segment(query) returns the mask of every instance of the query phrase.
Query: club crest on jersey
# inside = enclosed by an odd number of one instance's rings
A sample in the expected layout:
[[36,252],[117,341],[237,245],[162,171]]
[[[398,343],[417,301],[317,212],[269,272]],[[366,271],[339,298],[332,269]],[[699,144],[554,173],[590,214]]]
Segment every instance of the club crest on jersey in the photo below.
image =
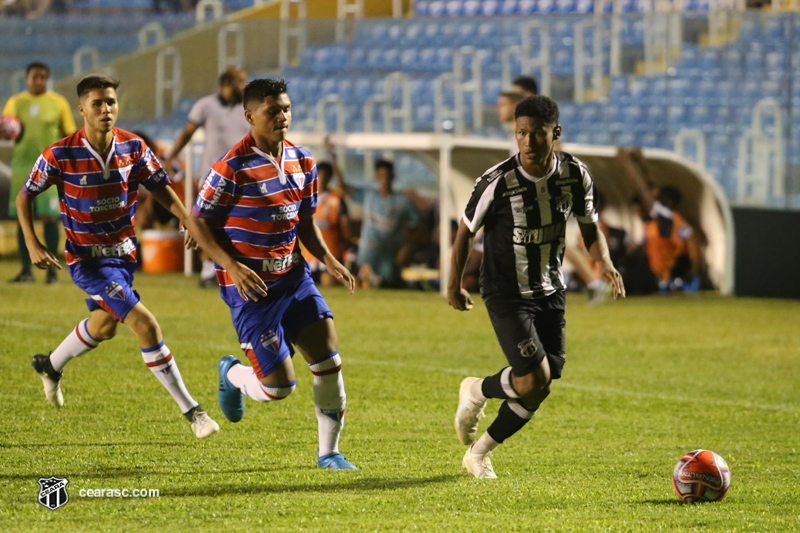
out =
[[277,334],[271,330],[266,333],[260,336],[259,341],[264,348],[272,351],[277,352],[279,348],[279,340]]
[[38,482],[40,486],[40,490],[38,496],[38,502],[45,507],[51,510],[55,510],[64,505],[70,500],[65,486],[70,482],[65,478],[61,478],[51,477],[49,478],[40,478]]
[[125,297],[124,290],[122,286],[116,282],[113,282],[107,286],[106,285],[105,292],[110,298],[125,301]]
[[118,168],[118,172],[119,172],[123,182],[127,182],[132,168],[131,166],[126,166],[128,167],[124,167]]
[[572,210],[572,194],[563,194],[555,199],[555,204],[558,211],[562,213],[566,216],[568,216]]
[[522,357],[529,358],[534,356],[537,352],[537,347],[533,339],[526,339],[518,344],[518,348]]

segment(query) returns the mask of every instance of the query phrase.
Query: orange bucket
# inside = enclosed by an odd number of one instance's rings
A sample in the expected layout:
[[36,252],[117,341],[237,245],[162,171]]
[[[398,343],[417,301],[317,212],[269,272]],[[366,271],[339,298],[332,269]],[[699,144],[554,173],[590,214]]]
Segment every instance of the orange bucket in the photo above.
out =
[[147,273],[182,272],[184,263],[184,255],[183,238],[177,230],[145,230],[142,234],[142,261],[143,271]]

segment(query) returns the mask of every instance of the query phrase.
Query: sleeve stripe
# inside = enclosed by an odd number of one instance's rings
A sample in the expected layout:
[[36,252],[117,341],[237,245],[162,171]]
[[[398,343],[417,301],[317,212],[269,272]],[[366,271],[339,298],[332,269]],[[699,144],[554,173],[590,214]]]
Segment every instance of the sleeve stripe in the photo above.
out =
[[[488,210],[494,199],[494,192],[501,179],[500,177],[489,183],[480,195],[476,204],[472,208],[473,197],[470,201],[465,211],[463,219],[468,228],[473,233],[479,229]],[[472,215],[472,219],[470,219],[470,212]],[[476,188],[480,185],[479,183]]]

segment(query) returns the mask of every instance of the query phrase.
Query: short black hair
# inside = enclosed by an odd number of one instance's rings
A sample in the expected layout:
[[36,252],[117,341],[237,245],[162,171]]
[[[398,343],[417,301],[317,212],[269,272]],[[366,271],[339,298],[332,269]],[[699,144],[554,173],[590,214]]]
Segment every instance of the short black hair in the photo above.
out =
[[539,95],[538,84],[535,78],[531,76],[524,75],[520,75],[513,79],[512,85],[516,85],[521,87],[524,91],[532,93],[532,95]]
[[390,177],[394,177],[394,164],[390,161],[383,159],[381,159],[375,162],[375,170],[386,169]]
[[257,79],[248,83],[244,89],[243,104],[246,109],[251,102],[261,102],[268,97],[272,97],[276,98],[282,94],[287,93],[287,84],[284,78],[276,79],[267,79]]
[[80,80],[77,85],[77,94],[79,98],[90,91],[100,89],[112,88],[116,90],[120,83],[120,81],[111,77],[99,74],[89,74]]
[[50,73],[50,68],[45,63],[41,62],[33,62],[28,64],[25,71],[26,76],[29,74],[31,70],[37,69],[41,69],[46,71],[49,77]]
[[331,177],[333,173],[333,169],[332,164],[326,161],[322,161],[316,163],[318,174],[323,172],[327,178]]
[[557,103],[548,97],[540,95],[526,97],[518,104],[515,110],[515,118],[525,117],[538,118],[547,124],[558,124],[559,116],[559,111]]
[[501,92],[500,96],[508,98],[514,103],[518,103],[524,99],[525,95],[519,92],[510,90]]
[[659,190],[659,199],[668,201],[672,203],[672,207],[676,207],[681,204],[682,198],[682,194],[680,190],[676,187],[672,186],[662,186]]

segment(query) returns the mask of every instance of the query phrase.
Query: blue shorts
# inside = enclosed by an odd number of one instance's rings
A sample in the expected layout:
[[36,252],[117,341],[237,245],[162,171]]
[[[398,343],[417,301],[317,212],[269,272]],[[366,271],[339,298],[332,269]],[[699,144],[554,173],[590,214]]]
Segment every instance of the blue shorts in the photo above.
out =
[[268,296],[257,301],[251,300],[241,307],[231,307],[232,320],[242,347],[259,379],[271,374],[286,358],[294,353],[292,345],[300,331],[313,323],[326,318],[334,318],[332,313],[310,277],[301,269],[294,269],[303,274],[296,280],[278,284],[268,289]]
[[107,312],[117,320],[123,322],[126,316],[140,300],[139,294],[132,289],[134,265],[128,266],[93,265],[89,262],[82,262],[79,268],[71,272],[75,284],[90,296],[86,301],[89,312],[101,309]]

